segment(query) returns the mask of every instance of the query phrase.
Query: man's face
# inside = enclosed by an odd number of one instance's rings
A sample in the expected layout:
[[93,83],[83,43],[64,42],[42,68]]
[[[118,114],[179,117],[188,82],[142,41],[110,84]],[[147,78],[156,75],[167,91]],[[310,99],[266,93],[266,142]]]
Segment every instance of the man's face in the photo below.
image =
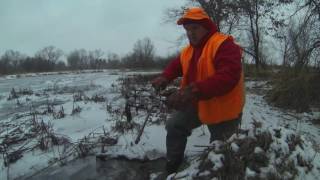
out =
[[208,30],[202,26],[198,24],[194,23],[195,24],[187,24],[183,25],[190,43],[191,45],[195,46],[199,45],[199,44],[204,36],[208,33]]

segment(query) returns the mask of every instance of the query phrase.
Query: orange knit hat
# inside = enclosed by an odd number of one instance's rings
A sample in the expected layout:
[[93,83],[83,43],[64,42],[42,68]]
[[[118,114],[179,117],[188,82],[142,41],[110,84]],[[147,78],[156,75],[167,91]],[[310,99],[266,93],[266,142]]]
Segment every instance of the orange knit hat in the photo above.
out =
[[184,24],[185,21],[189,19],[190,20],[195,20],[210,19],[206,12],[201,8],[197,7],[194,7],[187,9],[184,13],[182,17],[177,21],[177,24],[180,25]]

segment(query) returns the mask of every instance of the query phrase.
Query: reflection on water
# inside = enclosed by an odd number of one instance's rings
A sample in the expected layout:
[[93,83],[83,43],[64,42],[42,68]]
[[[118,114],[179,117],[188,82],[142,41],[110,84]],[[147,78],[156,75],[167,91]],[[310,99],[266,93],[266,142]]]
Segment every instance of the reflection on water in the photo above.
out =
[[71,162],[64,166],[60,167],[52,167],[38,174],[31,177],[24,177],[18,179],[37,180],[44,180],[42,179],[51,180],[63,179],[66,180],[129,180],[149,180],[152,173],[158,173],[164,170],[165,160],[164,158],[160,158],[155,160],[146,161],[138,160],[128,160],[127,158],[121,157],[116,158],[98,157],[91,156],[82,159],[78,159]]

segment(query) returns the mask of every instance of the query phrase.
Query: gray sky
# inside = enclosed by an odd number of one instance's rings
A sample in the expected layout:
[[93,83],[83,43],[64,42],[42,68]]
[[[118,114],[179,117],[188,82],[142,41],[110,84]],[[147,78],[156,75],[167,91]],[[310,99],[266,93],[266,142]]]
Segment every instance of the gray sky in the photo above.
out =
[[100,49],[107,53],[110,52],[123,55],[131,51],[135,42],[139,39],[146,37],[150,37],[154,44],[158,55],[165,55],[176,50],[173,43],[179,35],[183,33],[182,28],[171,24],[164,24],[163,20],[165,9],[172,7],[177,7],[185,2],[184,0],[0,0],[0,56],[5,50],[12,49],[28,55],[32,55],[41,48],[51,45],[61,49],[67,53],[75,49],[83,48],[89,50]]

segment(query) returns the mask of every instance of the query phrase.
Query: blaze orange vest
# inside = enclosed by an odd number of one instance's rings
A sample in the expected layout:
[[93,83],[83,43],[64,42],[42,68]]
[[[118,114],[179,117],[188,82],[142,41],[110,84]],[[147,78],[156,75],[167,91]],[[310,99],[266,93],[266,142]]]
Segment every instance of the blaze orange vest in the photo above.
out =
[[[223,96],[219,96],[206,100],[200,100],[198,103],[198,116],[202,123],[207,124],[215,124],[238,118],[243,109],[244,103],[244,76],[242,71],[241,76],[239,81],[235,87],[229,92]],[[215,74],[215,70],[214,63],[216,53],[222,43],[228,38],[232,38],[232,36],[228,36],[218,32],[216,32],[207,42],[204,47],[201,55],[198,61],[197,66],[197,81],[204,80],[211,76]],[[182,67],[183,75],[181,83],[180,88],[184,88],[187,84],[186,79],[189,66],[193,53],[193,47],[189,45],[182,50],[180,57]]]

